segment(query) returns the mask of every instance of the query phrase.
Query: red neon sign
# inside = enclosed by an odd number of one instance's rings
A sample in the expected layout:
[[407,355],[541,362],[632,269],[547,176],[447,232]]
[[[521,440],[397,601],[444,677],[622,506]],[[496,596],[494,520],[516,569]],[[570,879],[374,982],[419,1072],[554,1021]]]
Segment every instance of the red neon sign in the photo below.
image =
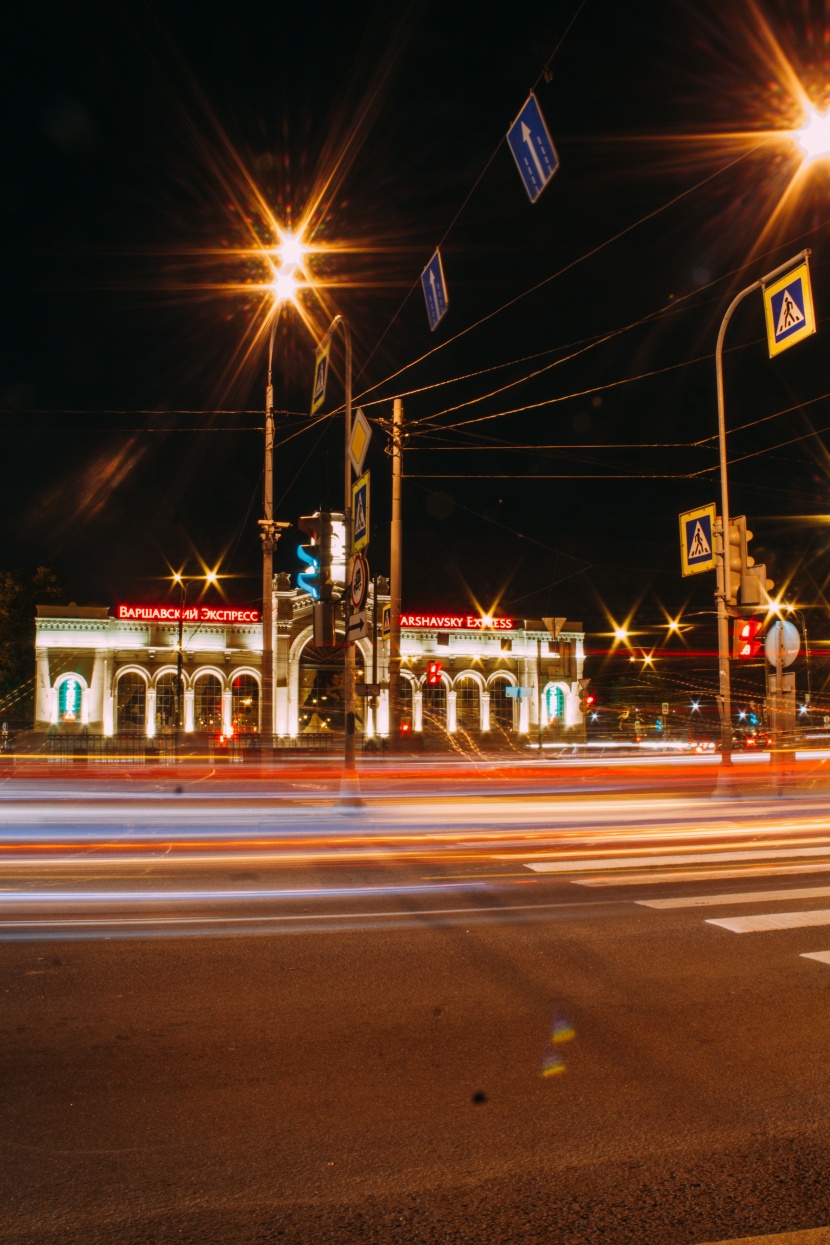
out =
[[180,618],[184,621],[214,623],[258,623],[260,619],[260,611],[251,609],[241,609],[207,605],[189,606],[183,610],[177,606],[118,605],[116,609],[116,617],[120,620],[151,621],[156,622],[178,622]]
[[400,614],[400,627],[412,629],[463,630],[512,631],[517,627],[513,618],[497,618],[468,615]]

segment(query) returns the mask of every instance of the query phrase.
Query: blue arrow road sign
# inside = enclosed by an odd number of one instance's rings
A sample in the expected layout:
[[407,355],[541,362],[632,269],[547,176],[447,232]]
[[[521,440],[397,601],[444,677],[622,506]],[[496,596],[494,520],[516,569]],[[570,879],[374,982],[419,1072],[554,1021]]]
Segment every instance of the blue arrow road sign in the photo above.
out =
[[559,166],[559,158],[535,96],[532,92],[507,134],[507,140],[531,202],[535,202]]
[[421,279],[425,300],[430,329],[433,332],[446,312],[448,307],[448,299],[446,285],[440,255],[440,250],[436,249],[435,253],[421,275]]

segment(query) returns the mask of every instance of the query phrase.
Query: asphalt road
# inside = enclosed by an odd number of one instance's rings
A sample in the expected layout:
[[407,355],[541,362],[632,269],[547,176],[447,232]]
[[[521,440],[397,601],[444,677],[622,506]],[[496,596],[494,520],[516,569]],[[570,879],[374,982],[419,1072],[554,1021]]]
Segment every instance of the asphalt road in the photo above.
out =
[[[0,1241],[22,1243],[303,1242],[526,1242],[685,1245],[830,1224],[830,963],[805,956],[830,951],[830,826],[818,799],[721,805],[712,801],[459,802],[393,806],[357,815],[290,809],[235,826],[227,808],[129,803],[44,808],[32,792],[0,809],[5,850],[0,868],[0,1147]],[[783,928],[738,929],[744,918],[783,914]]]

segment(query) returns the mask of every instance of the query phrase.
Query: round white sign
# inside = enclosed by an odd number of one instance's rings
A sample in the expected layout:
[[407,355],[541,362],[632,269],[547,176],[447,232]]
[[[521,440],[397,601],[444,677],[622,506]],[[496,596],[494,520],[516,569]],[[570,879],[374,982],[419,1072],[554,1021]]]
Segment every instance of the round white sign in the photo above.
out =
[[793,623],[786,621],[777,621],[767,632],[765,643],[765,652],[768,662],[774,666],[778,664],[780,647],[782,665],[786,667],[791,665],[799,653],[801,644],[799,632]]
[[350,599],[353,609],[360,610],[365,602],[368,588],[368,566],[365,558],[360,554],[355,554],[352,561],[350,584]]

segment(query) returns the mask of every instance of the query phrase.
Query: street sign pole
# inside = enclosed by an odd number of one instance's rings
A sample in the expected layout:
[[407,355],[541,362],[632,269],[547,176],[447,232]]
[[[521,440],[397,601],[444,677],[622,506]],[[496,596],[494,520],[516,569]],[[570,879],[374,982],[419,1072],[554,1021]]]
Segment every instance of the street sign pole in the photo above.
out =
[[401,722],[400,673],[401,661],[400,622],[402,603],[402,535],[401,502],[403,435],[403,406],[401,398],[395,398],[393,405],[392,452],[392,488],[390,542],[390,617],[389,656],[387,672],[388,684],[389,748],[394,751],[399,746]]
[[[342,807],[363,807],[356,769],[355,656],[354,643],[348,637],[348,608],[344,624],[344,765],[339,802]],[[333,333],[338,326],[342,328],[345,340],[345,390],[344,495],[344,555],[346,567],[350,565],[352,553],[352,465],[350,453],[352,434],[352,346],[349,325],[345,318],[338,314],[331,323],[324,340],[330,342]]]
[[[810,254],[806,249],[738,293],[729,305],[721,323],[716,346],[716,368],[721,506],[720,528],[718,549],[716,603],[717,601],[719,682],[718,701],[721,712],[721,767],[732,767],[732,736],[728,604],[727,560],[729,555],[729,513],[725,410],[722,355],[726,330],[733,313],[741,301],[751,293],[766,286]],[[720,770],[716,791],[718,795],[731,794],[731,780]]]

